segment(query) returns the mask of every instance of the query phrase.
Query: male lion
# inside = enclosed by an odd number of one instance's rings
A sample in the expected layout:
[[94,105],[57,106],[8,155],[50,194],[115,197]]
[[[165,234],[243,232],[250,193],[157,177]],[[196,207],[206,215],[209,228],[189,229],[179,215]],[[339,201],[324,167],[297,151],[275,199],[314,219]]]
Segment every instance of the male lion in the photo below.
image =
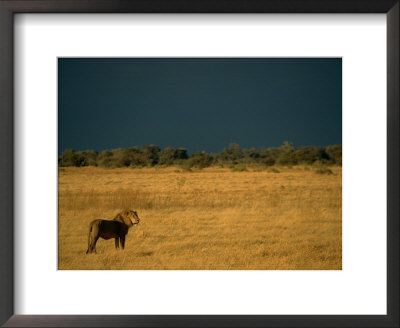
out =
[[96,245],[97,241],[100,237],[107,240],[111,238],[115,238],[115,247],[119,249],[119,240],[121,243],[122,249],[124,249],[125,243],[125,237],[132,226],[138,224],[140,220],[138,216],[136,211],[128,210],[124,210],[116,215],[113,220],[109,220],[97,219],[91,222],[89,226],[88,247],[86,254],[94,252],[96,253]]

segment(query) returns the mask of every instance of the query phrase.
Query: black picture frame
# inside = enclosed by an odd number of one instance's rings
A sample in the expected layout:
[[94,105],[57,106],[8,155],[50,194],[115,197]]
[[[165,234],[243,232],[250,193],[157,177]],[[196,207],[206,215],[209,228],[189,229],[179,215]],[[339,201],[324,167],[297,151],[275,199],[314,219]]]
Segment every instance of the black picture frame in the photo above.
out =
[[[399,141],[399,15],[400,7],[399,0],[89,0],[85,1],[73,0],[0,0],[0,186],[0,323],[6,327],[158,327],[166,326],[189,327],[205,326],[210,327],[350,327],[399,327]],[[387,17],[387,315],[257,315],[253,316],[207,315],[154,315],[146,316],[138,315],[106,316],[92,315],[14,315],[13,280],[13,185],[14,181],[13,158],[14,150],[13,123],[13,16],[17,13],[385,13]]]

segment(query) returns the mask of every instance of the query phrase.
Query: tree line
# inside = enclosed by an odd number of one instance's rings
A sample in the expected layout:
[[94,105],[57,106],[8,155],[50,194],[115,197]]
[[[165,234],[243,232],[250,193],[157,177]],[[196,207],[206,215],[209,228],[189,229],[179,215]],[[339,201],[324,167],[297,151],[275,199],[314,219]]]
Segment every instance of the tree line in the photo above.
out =
[[110,168],[128,167],[163,166],[168,166],[177,165],[187,169],[194,168],[203,168],[215,165],[234,165],[238,164],[249,165],[255,164],[267,166],[280,165],[311,165],[317,162],[321,164],[334,165],[342,165],[342,145],[330,145],[325,147],[315,146],[308,146],[295,148],[292,143],[285,141],[282,146],[275,148],[264,148],[258,149],[254,148],[246,149],[242,149],[238,143],[232,143],[218,153],[197,152],[189,155],[186,148],[176,148],[168,147],[161,149],[156,145],[145,145],[140,148],[136,146],[128,148],[121,148],[110,150],[105,150],[98,152],[93,150],[79,151],[75,151],[71,149],[66,149],[58,159],[58,163],[60,167],[72,166],[78,167],[87,166],[96,166]]

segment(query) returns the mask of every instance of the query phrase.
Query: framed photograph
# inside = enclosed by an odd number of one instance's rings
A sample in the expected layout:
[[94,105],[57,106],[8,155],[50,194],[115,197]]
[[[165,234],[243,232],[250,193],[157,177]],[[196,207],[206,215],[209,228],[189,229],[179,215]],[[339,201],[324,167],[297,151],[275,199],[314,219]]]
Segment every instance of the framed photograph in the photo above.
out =
[[0,2],[1,136],[0,178],[1,237],[0,322],[5,327],[70,326],[74,327],[107,326],[207,326],[326,327],[330,326],[399,327],[399,175],[399,1],[247,1],[211,2],[195,1],[4,1]]
[[[342,158],[342,58],[73,58],[58,58],[58,270],[342,270]],[[290,136],[297,141],[297,149],[292,142],[280,140]],[[84,254],[103,254],[89,257]]]

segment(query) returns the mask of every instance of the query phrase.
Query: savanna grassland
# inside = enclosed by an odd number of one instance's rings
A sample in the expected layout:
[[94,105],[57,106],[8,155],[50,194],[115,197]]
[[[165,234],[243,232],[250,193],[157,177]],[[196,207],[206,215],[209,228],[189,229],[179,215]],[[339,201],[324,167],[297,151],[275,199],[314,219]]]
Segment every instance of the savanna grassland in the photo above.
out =
[[[308,270],[321,269],[338,270],[342,269],[342,169],[338,166],[329,167],[334,174],[318,174],[313,167],[295,166],[291,168],[278,167],[278,172],[259,167],[248,167],[247,171],[235,172],[228,168],[211,167],[200,170],[186,171],[178,167],[126,168],[109,169],[94,167],[67,167],[59,169],[59,242],[58,257],[59,269],[169,270]],[[125,250],[114,249],[114,240],[98,239],[97,254],[85,254],[88,241],[88,225],[95,218],[112,219],[122,208],[136,210],[141,220],[139,225],[132,228],[127,235]]]

